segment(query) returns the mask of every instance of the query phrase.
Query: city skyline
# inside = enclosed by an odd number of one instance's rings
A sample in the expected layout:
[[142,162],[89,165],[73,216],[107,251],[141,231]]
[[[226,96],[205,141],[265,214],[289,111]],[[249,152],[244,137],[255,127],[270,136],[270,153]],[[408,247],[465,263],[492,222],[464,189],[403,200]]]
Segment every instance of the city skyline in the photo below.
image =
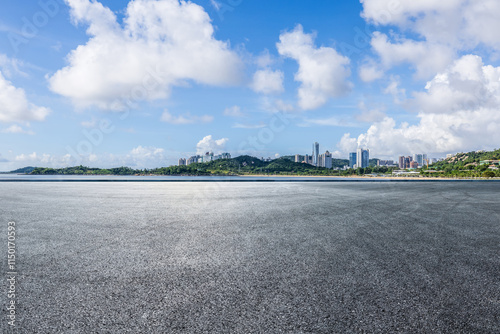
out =
[[[396,167],[403,169],[415,169],[424,167],[425,165],[429,166],[433,163],[444,159],[432,158],[428,158],[427,154],[423,153],[414,153],[413,156],[399,156],[397,163],[392,160],[384,160],[374,157],[370,158],[370,149],[359,148],[354,152],[350,152],[348,159],[339,158],[348,162],[344,167],[353,169],[370,167],[370,160],[377,160],[377,166]],[[327,149],[324,154],[320,154],[320,143],[314,142],[312,145],[312,155],[307,154],[303,155],[299,154],[291,155],[293,161],[297,163],[306,163],[318,167],[322,167],[332,169],[333,165],[332,155]],[[204,154],[192,156],[188,158],[179,158],[177,166],[189,165],[193,163],[201,163],[208,162],[220,159],[231,159],[231,154],[226,152],[216,155],[211,151]],[[264,161],[271,161],[271,157],[266,158],[262,157],[260,159]],[[452,157],[449,153],[447,157]],[[274,157],[279,159],[279,156]]]
[[345,1],[262,1],[195,0],[188,2],[173,0],[96,1],[82,0],[42,0],[26,3],[4,2],[0,14],[0,172],[30,165],[53,167],[82,165],[109,167],[123,165],[140,168],[176,164],[181,156],[189,157],[207,152],[274,158],[278,155],[312,154],[314,164],[319,162],[319,153],[311,152],[311,143],[317,142],[335,158],[346,158],[360,147],[370,148],[370,155],[386,160],[398,160],[400,155],[426,154],[430,157],[441,157],[458,152],[496,149],[500,140],[500,58],[500,36],[491,32],[497,31],[500,5],[490,1],[417,2]]

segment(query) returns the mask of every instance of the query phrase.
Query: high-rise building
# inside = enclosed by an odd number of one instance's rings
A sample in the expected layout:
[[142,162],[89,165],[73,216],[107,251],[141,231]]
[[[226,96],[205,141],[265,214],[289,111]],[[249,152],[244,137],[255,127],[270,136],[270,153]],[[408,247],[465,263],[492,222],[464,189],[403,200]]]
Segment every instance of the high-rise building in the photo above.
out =
[[200,156],[196,155],[197,156],[192,156],[187,160],[186,164],[189,165],[193,163],[197,163]]
[[200,157],[198,161],[199,162],[201,163],[213,161],[214,160],[214,156],[213,152],[206,152],[205,155]]
[[178,161],[178,165],[181,166],[187,165],[186,164],[186,159],[184,158],[180,158]]
[[357,154],[356,152],[353,152],[349,153],[349,166],[350,168],[354,168],[355,164],[356,165],[357,158]]
[[299,163],[303,161],[302,158],[302,156],[298,154],[295,155],[295,159],[294,161]]
[[423,154],[413,154],[413,161],[418,163],[419,164],[421,163],[423,158],[422,155]]
[[414,159],[410,156],[404,157],[406,156],[400,156],[399,159],[399,168],[402,169],[406,169],[411,168],[410,165],[410,164],[413,160]]
[[319,156],[319,143],[317,142],[316,141],[313,145],[313,155],[312,153],[313,159],[313,165],[318,166],[319,166],[319,160],[318,162]]
[[398,164],[400,169],[405,169],[405,157],[403,156],[399,156],[399,162]]
[[426,158],[427,160],[427,155],[425,154],[414,154],[413,157],[413,161],[417,162],[419,166],[423,166],[425,163]]
[[366,150],[362,148],[358,148],[356,154],[356,164],[357,168],[365,168],[369,166],[369,150]]
[[326,153],[320,155],[319,158],[319,167],[323,167],[331,169],[333,165],[332,156],[330,152],[328,151],[324,152]]
[[192,163],[204,163],[216,160],[223,159],[230,159],[232,154],[228,153],[222,153],[218,155],[214,155],[213,152],[206,152],[205,155],[199,155],[193,156],[186,160],[186,165],[188,165]]

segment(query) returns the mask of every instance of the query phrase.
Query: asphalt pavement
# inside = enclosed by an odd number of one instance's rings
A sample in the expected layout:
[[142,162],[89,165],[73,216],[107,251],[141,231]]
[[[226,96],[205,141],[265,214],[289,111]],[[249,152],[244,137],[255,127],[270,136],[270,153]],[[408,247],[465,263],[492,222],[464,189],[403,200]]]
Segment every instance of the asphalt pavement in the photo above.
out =
[[[0,240],[2,284],[0,329],[4,332],[29,333],[500,333],[500,182],[430,182],[404,183],[375,182],[337,183],[91,183],[0,183]],[[8,298],[7,234],[9,222],[16,222],[15,298]],[[15,299],[15,327],[8,324],[8,304]]]

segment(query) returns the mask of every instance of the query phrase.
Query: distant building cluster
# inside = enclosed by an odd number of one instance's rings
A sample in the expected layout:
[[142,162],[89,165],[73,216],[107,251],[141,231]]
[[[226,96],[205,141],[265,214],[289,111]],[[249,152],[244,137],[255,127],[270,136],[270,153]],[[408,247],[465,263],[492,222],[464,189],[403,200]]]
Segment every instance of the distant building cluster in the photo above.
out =
[[[416,169],[428,166],[438,161],[436,158],[429,159],[426,154],[417,153],[419,154],[413,154],[413,156],[400,156],[397,162],[390,160],[377,160],[377,166],[396,167],[402,169]],[[369,166],[369,151],[362,148],[358,148],[356,152],[349,153],[349,168],[364,168]]]
[[230,159],[231,157],[230,153],[223,153],[215,156],[213,152],[206,152],[205,155],[199,155],[191,156],[189,159],[181,158],[178,161],[178,165],[181,166],[185,165],[189,165],[193,163],[202,163],[223,159]]
[[349,167],[352,168],[365,168],[369,166],[369,150],[367,149],[359,148],[354,152],[349,153]]
[[312,153],[310,156],[306,154],[307,155],[303,155],[295,154],[295,162],[309,164],[318,167],[322,167],[332,169],[333,165],[332,154],[328,150],[322,154],[318,153],[320,152],[319,143],[315,142],[312,147]]
[[[416,169],[428,166],[438,161],[436,158],[429,159],[426,154],[418,153],[411,156],[399,156],[398,161],[388,160],[377,160],[377,166],[394,167],[404,170],[409,169]],[[311,155],[304,155],[296,154],[293,160],[298,163],[303,163],[318,167],[333,169],[333,159],[332,155],[328,150],[324,153],[320,155],[320,146],[318,142],[312,144],[312,150]],[[352,168],[352,169],[369,167],[370,153],[369,149],[359,148],[354,152],[349,153],[348,160],[350,163],[342,168],[334,168],[337,169],[345,169]],[[177,161],[179,166],[188,165],[195,163],[204,163],[221,159],[231,159],[230,153],[224,153],[216,155],[212,152],[207,152],[203,155],[197,155],[187,158],[181,158]],[[498,164],[490,161],[485,161],[490,164],[497,169]],[[262,157],[261,161],[268,162],[274,159],[266,158]],[[451,157],[451,154],[446,157]]]
[[433,163],[428,159],[427,154],[413,154],[413,158],[412,156],[400,156],[399,158],[398,165],[400,169],[414,169],[421,168],[425,165],[429,165]]

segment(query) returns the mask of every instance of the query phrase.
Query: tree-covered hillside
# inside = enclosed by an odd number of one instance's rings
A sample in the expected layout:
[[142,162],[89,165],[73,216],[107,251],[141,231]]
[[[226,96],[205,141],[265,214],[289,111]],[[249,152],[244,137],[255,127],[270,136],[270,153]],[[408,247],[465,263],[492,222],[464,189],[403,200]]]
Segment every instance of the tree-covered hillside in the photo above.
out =
[[21,174],[28,174],[32,172],[35,168],[36,167],[34,167],[30,166],[21,168],[8,172],[4,172],[4,173]]
[[120,167],[107,169],[93,168],[88,167],[79,165],[81,166],[70,167],[55,169],[53,168],[37,167],[29,174],[34,175],[132,175],[137,174],[141,172],[140,170],[135,170],[131,168],[127,167]]
[[426,167],[422,169],[421,173],[426,176],[438,176],[440,175],[450,177],[500,177],[500,172],[498,164],[495,160],[500,160],[500,149],[486,152],[482,151],[474,151],[466,153],[459,153],[452,157],[435,163],[427,168]]

